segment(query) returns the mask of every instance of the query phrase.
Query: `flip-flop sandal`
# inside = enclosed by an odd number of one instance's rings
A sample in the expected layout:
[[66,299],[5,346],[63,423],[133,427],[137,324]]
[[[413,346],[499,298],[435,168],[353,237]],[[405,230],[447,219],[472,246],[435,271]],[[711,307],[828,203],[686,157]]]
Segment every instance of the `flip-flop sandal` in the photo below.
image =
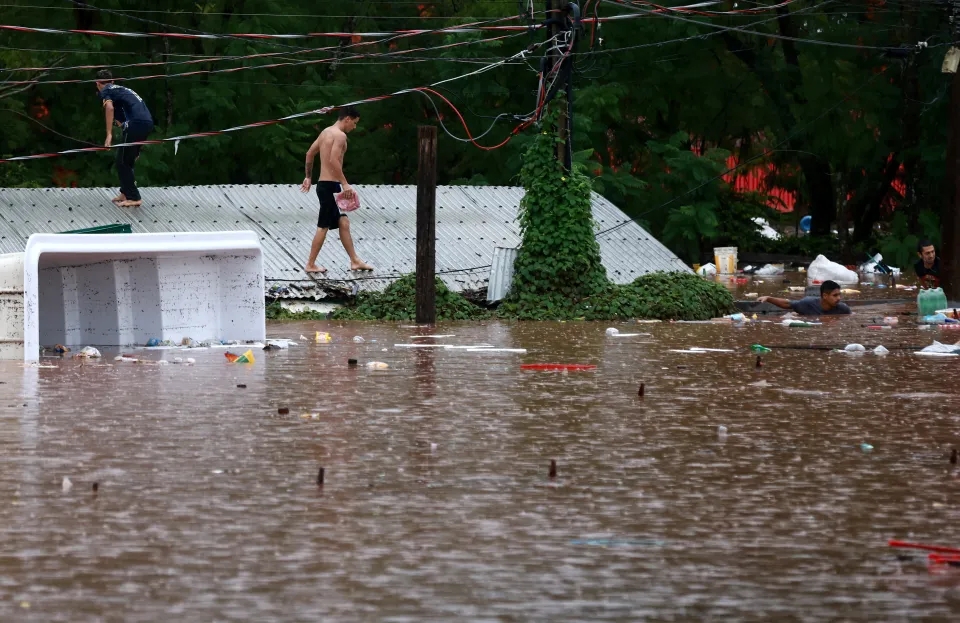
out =
[[117,204],[118,207],[139,207],[142,205],[142,201],[136,201],[126,200],[118,203]]
[[316,275],[320,275],[325,274],[329,271],[327,270],[329,269],[324,268],[315,271],[307,270],[305,268],[305,272],[309,274]]

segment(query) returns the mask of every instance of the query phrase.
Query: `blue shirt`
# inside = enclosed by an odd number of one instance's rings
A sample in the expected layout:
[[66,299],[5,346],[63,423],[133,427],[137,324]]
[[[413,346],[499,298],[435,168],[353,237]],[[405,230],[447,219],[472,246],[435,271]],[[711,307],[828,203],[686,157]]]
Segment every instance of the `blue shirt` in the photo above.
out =
[[810,296],[802,299],[790,302],[791,309],[798,314],[808,316],[833,315],[842,315],[851,313],[850,308],[845,304],[840,302],[834,307],[829,310],[823,310],[819,296]]
[[129,122],[145,122],[153,124],[152,116],[148,108],[139,95],[129,88],[108,83],[99,93],[99,97],[104,101],[113,101],[115,119],[122,123]]

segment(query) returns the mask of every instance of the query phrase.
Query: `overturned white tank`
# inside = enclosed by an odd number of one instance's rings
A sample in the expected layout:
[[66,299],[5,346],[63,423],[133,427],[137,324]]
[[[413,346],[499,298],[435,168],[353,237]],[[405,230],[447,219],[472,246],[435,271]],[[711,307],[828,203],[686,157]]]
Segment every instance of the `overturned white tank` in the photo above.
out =
[[0,256],[0,292],[6,292],[0,302],[0,357],[34,361],[39,358],[41,346],[60,344],[73,348],[87,345],[120,346],[145,343],[151,338],[179,341],[184,337],[225,340],[265,340],[265,315],[263,259],[259,237],[252,231],[132,234],[35,234],[29,239],[24,253]]

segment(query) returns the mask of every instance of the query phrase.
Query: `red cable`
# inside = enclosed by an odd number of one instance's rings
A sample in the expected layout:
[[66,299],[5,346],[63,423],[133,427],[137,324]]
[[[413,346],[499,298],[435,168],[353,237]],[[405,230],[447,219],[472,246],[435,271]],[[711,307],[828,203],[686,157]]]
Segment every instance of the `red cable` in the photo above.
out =
[[432,93],[441,99],[452,109],[459,119],[465,130],[469,140],[473,145],[482,150],[488,151],[492,151],[505,145],[520,131],[531,124],[533,121],[527,121],[518,125],[511,131],[510,135],[499,144],[492,146],[487,146],[481,145],[474,140],[469,128],[462,115],[455,105],[452,104],[448,99],[438,92],[428,87],[421,87],[413,90]]

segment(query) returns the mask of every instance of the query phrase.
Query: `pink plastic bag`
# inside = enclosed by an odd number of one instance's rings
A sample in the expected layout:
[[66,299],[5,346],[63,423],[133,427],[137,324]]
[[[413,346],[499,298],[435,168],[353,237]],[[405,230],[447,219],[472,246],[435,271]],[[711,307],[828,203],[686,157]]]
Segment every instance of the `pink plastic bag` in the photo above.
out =
[[348,212],[356,210],[360,207],[359,195],[354,191],[352,199],[346,199],[343,194],[346,194],[342,192],[335,195],[335,199],[339,209],[343,212]]

